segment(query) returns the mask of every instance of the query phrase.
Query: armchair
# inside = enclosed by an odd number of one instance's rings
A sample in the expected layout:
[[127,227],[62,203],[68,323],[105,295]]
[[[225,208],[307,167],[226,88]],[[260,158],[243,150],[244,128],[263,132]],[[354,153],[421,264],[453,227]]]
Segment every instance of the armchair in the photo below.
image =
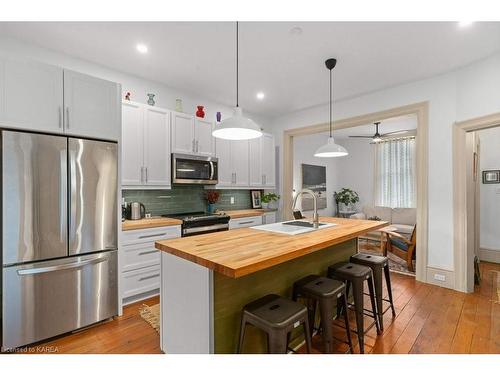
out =
[[386,232],[387,239],[386,237],[384,252],[384,256],[387,256],[387,251],[389,251],[401,258],[406,260],[408,269],[409,271],[414,272],[413,260],[415,260],[416,234],[416,224],[409,239],[401,234],[394,232]]

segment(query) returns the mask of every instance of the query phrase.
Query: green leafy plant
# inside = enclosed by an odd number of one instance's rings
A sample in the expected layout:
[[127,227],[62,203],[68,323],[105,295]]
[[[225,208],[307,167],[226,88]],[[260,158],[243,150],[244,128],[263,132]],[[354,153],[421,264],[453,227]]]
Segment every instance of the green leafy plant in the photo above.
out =
[[266,193],[268,194],[263,194],[261,198],[261,202],[264,203],[276,202],[277,201],[280,199],[280,196],[274,193]]
[[336,204],[342,203],[347,206],[359,202],[359,197],[358,193],[350,189],[346,188],[342,188],[339,192],[334,192],[334,198],[336,202]]

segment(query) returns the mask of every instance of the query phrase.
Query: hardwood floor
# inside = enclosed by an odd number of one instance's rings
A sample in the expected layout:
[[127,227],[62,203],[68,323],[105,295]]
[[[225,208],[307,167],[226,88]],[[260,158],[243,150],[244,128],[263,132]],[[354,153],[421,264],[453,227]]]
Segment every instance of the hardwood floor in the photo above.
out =
[[[365,353],[500,353],[500,264],[481,263],[482,285],[471,294],[466,294],[418,282],[412,277],[395,273],[391,274],[397,316],[393,319],[390,310],[385,313],[384,319],[385,330],[377,336],[374,327],[369,331],[365,341]],[[106,323],[32,347],[35,352],[80,353],[160,353],[158,333],[140,317],[138,310],[142,303],[151,305],[159,302],[157,297],[125,307],[123,316]],[[314,353],[320,353],[322,347],[320,336],[315,336],[313,342]],[[339,353],[345,353],[348,345],[338,344],[334,350]],[[345,331],[335,326],[335,335],[342,338]]]

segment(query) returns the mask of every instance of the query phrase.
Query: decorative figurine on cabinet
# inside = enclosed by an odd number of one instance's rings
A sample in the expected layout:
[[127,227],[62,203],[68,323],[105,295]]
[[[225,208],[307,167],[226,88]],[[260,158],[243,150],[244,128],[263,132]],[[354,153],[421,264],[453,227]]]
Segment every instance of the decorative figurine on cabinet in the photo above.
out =
[[147,104],[153,106],[155,105],[155,101],[154,100],[155,94],[147,94],[148,98]]
[[130,99],[131,93],[129,92],[127,92],[125,96],[125,100],[130,101]]
[[197,106],[196,117],[203,118],[205,117],[204,106]]
[[221,121],[221,112],[217,112],[216,115],[216,120],[219,124]]

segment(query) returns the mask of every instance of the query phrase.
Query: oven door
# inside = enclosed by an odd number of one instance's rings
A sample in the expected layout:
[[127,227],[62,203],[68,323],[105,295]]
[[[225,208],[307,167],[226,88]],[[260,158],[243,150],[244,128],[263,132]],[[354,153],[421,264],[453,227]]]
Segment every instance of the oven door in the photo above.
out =
[[178,184],[218,184],[217,158],[178,154],[172,154],[172,182]]

